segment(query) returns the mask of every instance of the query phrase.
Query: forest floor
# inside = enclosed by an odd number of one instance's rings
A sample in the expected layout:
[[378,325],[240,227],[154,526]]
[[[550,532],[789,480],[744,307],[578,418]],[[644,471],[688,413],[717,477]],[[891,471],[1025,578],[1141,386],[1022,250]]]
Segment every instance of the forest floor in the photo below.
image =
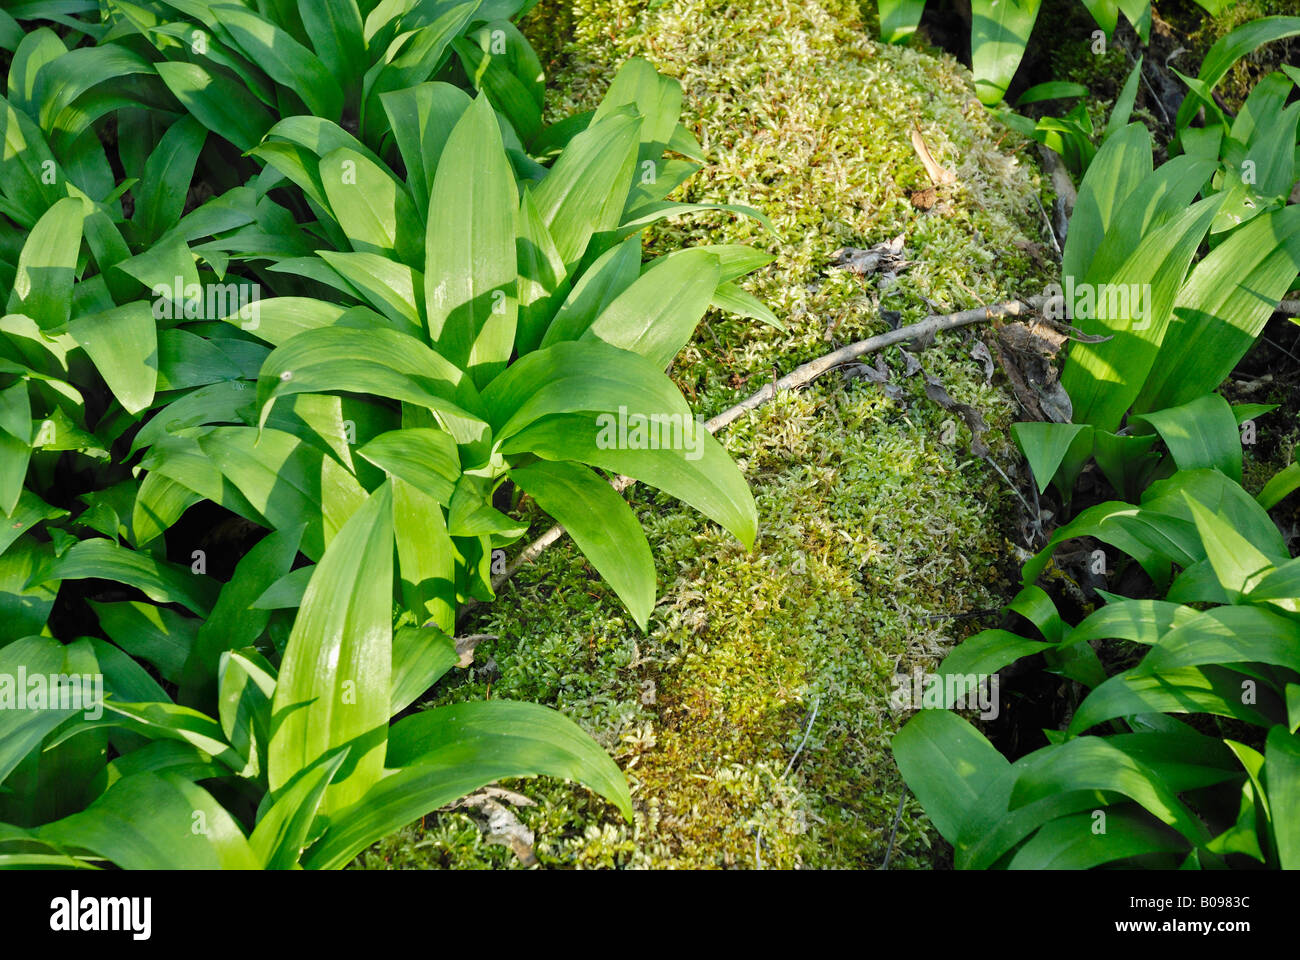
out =
[[[896,347],[869,359],[870,376],[831,373],[804,391],[784,394],[721,431],[720,438],[746,474],[759,506],[760,537],[752,553],[688,508],[639,486],[628,494],[655,551],[661,599],[644,635],[571,544],[562,539],[462,627],[497,638],[480,644],[471,668],[454,671],[430,693],[430,704],[493,697],[552,703],[596,737],[627,773],[637,809],[633,825],[579,786],[543,779],[506,784],[534,805],[498,805],[513,816],[485,817],[484,808],[434,814],[374,846],[356,864],[368,868],[563,866],[686,867],[876,867],[884,861],[903,790],[888,741],[907,715],[889,706],[893,675],[933,667],[956,641],[996,621],[996,609],[1010,597],[1025,544],[1016,541],[1012,489],[973,448],[966,422],[926,396],[927,376],[984,417],[992,459],[1013,479],[1023,475],[1005,426],[1021,415],[1005,381],[979,358],[993,330],[981,324],[948,334],[919,354]],[[640,55],[683,84],[685,118],[711,160],[677,195],[684,200],[751,204],[772,218],[778,237],[747,220],[712,213],[654,228],[647,237],[649,254],[701,243],[743,242],[769,249],[777,259],[744,282],[788,327],[784,332],[712,311],[670,371],[699,414],[710,417],[803,362],[901,322],[1041,292],[1056,268],[1045,216],[1053,201],[1026,145],[976,102],[969,73],[951,57],[876,44],[855,2],[794,0],[735,5],[711,0],[544,2],[522,26],[548,66],[552,118],[595,106],[617,64]],[[943,866],[948,854],[911,796],[903,804],[889,858],[893,868]],[[862,249],[898,238],[903,248],[865,276],[835,266],[840,248]],[[955,182],[935,186],[913,146],[913,129]],[[504,844],[512,817],[526,832]]]

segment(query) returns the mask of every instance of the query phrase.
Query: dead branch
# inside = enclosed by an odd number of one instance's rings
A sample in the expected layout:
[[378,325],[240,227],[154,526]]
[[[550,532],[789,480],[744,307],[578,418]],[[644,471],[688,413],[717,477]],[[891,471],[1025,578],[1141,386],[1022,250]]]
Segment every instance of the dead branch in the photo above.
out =
[[[774,398],[780,392],[805,387],[829,371],[865,355],[902,342],[927,339],[939,332],[1003,317],[1021,316],[1034,311],[1044,302],[1044,297],[1032,297],[1025,300],[1012,300],[948,314],[930,316],[919,322],[847,345],[802,365],[778,380],[768,383],[749,397],[707,421],[704,426],[712,435],[750,411]],[[522,550],[492,582],[493,591],[497,591],[514,577],[521,567],[534,561],[564,534],[564,528],[557,523]],[[633,478],[619,476],[610,482],[621,493],[636,482]],[[463,606],[458,616],[458,622],[479,604],[471,600]]]

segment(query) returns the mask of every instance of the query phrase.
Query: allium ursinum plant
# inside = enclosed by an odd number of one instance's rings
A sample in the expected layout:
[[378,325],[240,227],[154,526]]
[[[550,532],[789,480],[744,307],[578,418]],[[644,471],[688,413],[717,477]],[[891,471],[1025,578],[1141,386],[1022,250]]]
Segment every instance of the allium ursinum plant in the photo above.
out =
[[[1081,685],[1086,693],[1063,730],[1048,731],[1049,745],[1010,762],[972,725],[949,709],[922,709],[897,733],[892,746],[901,771],[941,834],[953,845],[958,869],[1078,869],[1109,865],[1155,868],[1300,867],[1300,568],[1264,508],[1217,468],[1182,470],[1148,488],[1139,504],[1105,502],[1082,513],[1024,568],[1024,588],[1008,607],[1036,629],[1036,639],[1001,630],[985,630],[959,645],[937,668],[947,707],[979,681],[1025,656],[1043,655],[1049,670]],[[1090,535],[1129,555],[1153,578],[1164,599],[1132,599],[1104,592],[1105,604],[1071,628],[1035,580],[1060,542]],[[1127,646],[1133,665],[1107,674],[1092,646],[1100,641]]]
[[[1153,170],[1151,137],[1140,123],[1110,132],[1083,179],[1063,256],[1062,285],[1047,307],[1088,335],[1071,343],[1059,383],[1069,400],[1062,422],[1020,422],[1012,427],[1041,492],[1052,483],[1068,511],[1080,473],[1091,460],[1122,499],[1092,505],[1060,527],[1022,570],[1023,589],[1006,608],[1037,633],[1031,638],[1003,629],[986,629],[958,645],[937,669],[932,700],[897,733],[892,746],[900,769],[963,868],[1300,868],[1300,569],[1267,511],[1300,485],[1300,468],[1287,467],[1253,499],[1243,488],[1243,434],[1271,405],[1231,404],[1215,391],[1253,344],[1300,272],[1300,207],[1288,202],[1298,178],[1296,143],[1300,107],[1285,105],[1299,76],[1290,68],[1262,79],[1231,126],[1214,107],[1205,127],[1182,127],[1183,152]],[[967,704],[974,688],[1031,655],[1082,696],[1059,730],[1043,730],[1049,745],[1012,761],[1004,757],[974,726],[947,708]],[[1059,545],[1082,536],[1111,547],[1141,572],[1126,578],[1144,597],[1098,591],[1103,604],[1072,628],[1038,582]],[[1265,41],[1300,31],[1300,22],[1275,18],[1241,27],[1214,47],[1193,87],[1212,105],[1208,92],[1236,58]],[[1109,557],[1096,549],[1092,573],[1104,574]]]
[[381,97],[434,79],[451,79],[470,89],[483,89],[527,144],[542,130],[543,71],[531,47],[509,20],[531,9],[536,0],[306,0],[266,2],[191,0],[108,1],[98,39],[119,42],[155,64],[158,75],[193,118],[243,151],[252,147],[282,117],[306,113],[345,126],[376,150],[390,131]]
[[[436,82],[386,96],[407,181],[340,128],[316,117],[281,120],[254,152],[301,189],[321,215],[320,230],[344,243],[272,264],[269,275],[292,274],[336,289],[333,298],[273,297],[258,302],[256,322],[232,313],[229,323],[274,348],[259,370],[255,411],[242,423],[248,398],[232,383],[216,384],[187,401],[182,429],[148,433],[144,467],[276,530],[304,526],[303,551],[314,560],[370,489],[392,480],[402,601],[425,622],[452,631],[458,607],[471,598],[491,598],[491,553],[518,540],[526,526],[496,509],[498,489],[508,482],[560,521],[644,629],[654,601],[654,566],[649,546],[632,511],[595,469],[632,476],[690,504],[750,545],[756,533],[756,511],[743,477],[718,443],[698,423],[665,370],[712,303],[773,322],[770,313],[733,282],[771,258],[747,247],[726,245],[679,250],[642,265],[637,231],[654,219],[698,208],[661,199],[695,168],[662,155],[674,143],[694,152],[676,121],[681,89],[640,60],[625,65],[601,106],[535,180],[519,178],[488,100]],[[312,477],[289,491],[280,478],[289,469]],[[303,587],[306,574],[295,570],[284,588]]]
[[[1213,392],[1252,346],[1300,271],[1300,207],[1288,201],[1300,176],[1296,160],[1300,105],[1284,106],[1296,80],[1290,73],[1272,73],[1256,85],[1231,127],[1186,128],[1183,153],[1153,169],[1151,136],[1142,124],[1132,123],[1108,137],[1083,179],[1064,250],[1061,286],[1048,309],[1099,341],[1071,343],[1060,380],[1072,406],[1068,422],[1018,424],[1012,428],[1042,490],[1051,482],[1067,504],[1080,471],[1092,458],[1118,493],[1133,501],[1150,482],[1187,466],[1179,446],[1220,451],[1211,461],[1222,469],[1239,447],[1235,425],[1260,412],[1254,404],[1232,409]],[[1171,456],[1163,456],[1155,445],[1163,437]]]
[[[642,265],[637,231],[655,219],[700,208],[664,199],[695,167],[663,153],[700,154],[676,118],[681,90],[640,62],[621,73],[600,111],[520,138],[521,116],[500,106],[511,94],[461,31],[449,41],[484,86],[475,99],[448,82],[366,84],[392,128],[378,155],[332,120],[303,114],[276,120],[248,144],[266,167],[247,183],[197,203],[194,178],[216,168],[211,112],[158,82],[169,66],[132,51],[126,4],[111,3],[108,24],[75,18],[95,11],[28,3],[23,16],[55,23],[28,31],[0,16],[0,47],[15,53],[5,93],[0,220],[0,500],[0,866],[340,867],[376,839],[494,779],[541,774],[579,779],[631,816],[626,780],[606,754],[572,722],[545,707],[497,701],[441,707],[391,723],[461,657],[450,635],[464,600],[490,597],[490,554],[525,532],[493,495],[508,482],[561,520],[643,627],[654,603],[654,568],[641,527],[598,469],[638,477],[690,503],[750,544],[757,530],[754,503],[737,468],[695,419],[664,371],[710,304],[774,323],[771,313],[733,282],[770,258],[732,245],[679,251]],[[208,575],[211,550],[184,541],[195,523],[230,523],[243,523],[228,580]],[[426,44],[446,5],[412,5],[384,65]],[[315,295],[261,298],[263,284]],[[527,59],[508,43],[504,57],[521,70]]]
[[[1001,100],[1020,63],[1042,6],[1042,0],[970,0],[971,64],[978,96],[985,105],[994,106]],[[1081,0],[1100,29],[1095,36],[1109,38],[1114,34],[1121,12],[1133,26],[1144,44],[1148,42],[1152,23],[1151,0]],[[924,11],[926,0],[879,0],[880,32],[882,40],[891,43],[904,41],[915,32]],[[1228,6],[1228,0],[1195,0],[1197,4],[1215,16]]]

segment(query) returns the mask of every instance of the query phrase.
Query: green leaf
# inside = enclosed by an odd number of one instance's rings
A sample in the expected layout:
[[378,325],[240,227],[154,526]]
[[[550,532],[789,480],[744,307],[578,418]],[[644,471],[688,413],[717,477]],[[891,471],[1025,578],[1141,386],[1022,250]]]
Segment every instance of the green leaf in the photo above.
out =
[[155,321],[149,303],[139,301],[89,316],[77,316],[70,321],[69,332],[94,363],[115,397],[129,413],[137,413],[149,407],[153,400],[158,374],[158,345]]
[[[415,614],[420,623],[431,623],[448,632],[454,630],[456,611],[456,552],[439,502],[420,488],[394,476],[390,481],[393,488],[394,520],[403,605]],[[405,645],[414,638],[399,631],[399,638],[395,639],[393,713],[404,708],[412,698],[432,684],[434,677],[419,690],[410,690],[405,684],[419,682],[420,666],[426,659],[423,643],[406,658]]]
[[1221,585],[1234,604],[1257,583],[1262,575],[1273,568],[1271,560],[1237,532],[1224,517],[1210,512],[1190,497],[1187,501],[1208,558]]
[[269,619],[269,612],[255,608],[252,604],[288,572],[297,555],[298,547],[304,532],[304,527],[286,527],[272,532],[257,543],[238,562],[229,582],[223,586],[210,614],[199,627],[182,667],[181,682],[182,698],[191,703],[206,702],[214,691],[221,652],[251,645],[263,634]]
[[1091,428],[1085,424],[1068,424],[1037,422],[1020,422],[1011,425],[1012,436],[1026,457],[1041,494],[1056,475],[1072,446],[1082,433],[1090,432]]
[[258,387],[261,423],[265,421],[276,398],[300,393],[343,392],[378,395],[423,406],[468,429],[479,421],[458,402],[477,406],[472,387],[461,371],[421,342],[396,330],[325,327],[303,332],[273,351],[263,364]]
[[383,93],[380,97],[407,173],[407,180],[417,209],[428,210],[431,186],[437,166],[452,130],[470,105],[471,99],[464,91],[448,83],[430,82]]
[[398,477],[416,487],[441,504],[449,505],[455,485],[461,474],[455,440],[443,431],[425,428],[406,428],[388,432],[376,437],[356,451],[358,455],[384,470],[392,476]]
[[526,355],[513,363],[483,393],[482,400],[497,439],[505,439],[536,420],[551,414],[592,411],[617,413],[620,406],[635,411],[668,415],[683,423],[691,418],[690,410],[672,382],[651,361],[596,340],[576,342],[561,342]]
[[903,779],[921,803],[936,829],[950,843],[956,842],[968,812],[983,793],[1010,764],[969,722],[947,710],[922,710],[915,714],[892,738],[891,748]]
[[1257,497],[1259,504],[1265,509],[1271,509],[1296,489],[1300,487],[1300,464],[1292,463],[1271,477]]
[[211,131],[228,140],[242,151],[249,151],[259,143],[275,121],[275,117],[247,88],[224,73],[211,70],[195,63],[163,62],[155,65],[159,76],[188,112]]
[[519,203],[513,173],[504,151],[497,120],[486,97],[480,96],[461,116],[449,138],[432,182],[425,252],[425,295],[430,337],[442,355],[469,373],[480,388],[504,368],[513,347],[518,308],[514,212]]
[[1140,412],[1181,405],[1216,389],[1255,342],[1279,302],[1300,273],[1300,207],[1291,206],[1282,210],[1265,212],[1231,234],[1194,267],[1175,304],[1173,316],[1160,349],[1160,361],[1152,367],[1135,405]]
[[691,250],[654,270],[645,273],[598,314],[582,336],[588,339],[597,339],[645,357],[659,369],[665,368],[689,340],[708,307],[719,282],[720,275],[718,258],[706,250]]
[[1129,671],[1117,675],[1098,685],[1077,709],[1070,723],[1069,734],[1077,735],[1110,719],[1152,713],[1187,714],[1210,714],[1234,718],[1253,724],[1267,726],[1267,713],[1242,702],[1242,674],[1209,665],[1204,667],[1163,668],[1157,673]]
[[1139,84],[1144,57],[1138,57],[1133,68],[1125,82],[1113,105],[1102,136],[1104,141],[1127,126],[1130,120]]
[[412,267],[420,261],[423,242],[423,226],[408,193],[387,169],[350,147],[340,147],[328,153],[320,160],[319,175],[330,207],[354,250],[392,257]]
[[288,433],[268,428],[260,432],[250,427],[221,427],[210,430],[198,441],[202,450],[260,514],[276,529],[292,529],[306,524],[300,549],[315,560],[365,500],[365,492],[352,474],[333,459]]
[[184,616],[166,607],[135,601],[104,603],[87,600],[99,619],[100,625],[111,640],[133,656],[151,663],[163,678],[173,683],[177,682],[186,660],[190,655],[200,621]]
[[256,869],[260,864],[236,821],[207,791],[177,774],[141,772],[120,779],[84,811],[46,825],[35,831],[41,840],[63,846],[87,849],[125,869],[154,870],[197,869]]
[[924,10],[925,0],[879,0],[878,5],[880,24],[880,37],[886,43],[899,43],[910,37],[916,30]]
[[436,626],[429,625],[421,627],[405,626],[396,631],[393,642],[393,669],[390,711],[394,716],[415,702],[458,662],[459,656],[453,639]]
[[640,120],[629,113],[616,112],[600,122],[592,124],[570,141],[534,193],[534,200],[569,274],[582,258],[593,234],[610,230],[619,225],[625,200],[632,181],[636,162]]
[[[1213,89],[1239,59],[1266,43],[1300,34],[1300,17],[1273,16],[1251,20],[1216,41],[1204,57],[1197,79],[1209,90]],[[1197,101],[1193,98],[1186,98],[1180,108],[1175,122],[1180,134],[1190,123],[1197,111]]]
[[208,133],[194,117],[184,116],[169,128],[150,155],[145,167],[140,189],[136,193],[136,205],[132,220],[142,237],[154,241],[180,220],[196,164]]
[[[545,417],[510,438],[501,448],[504,455],[527,452],[551,461],[574,460],[640,480],[696,508],[736,536],[747,548],[751,548],[757,533],[758,519],[756,507],[743,475],[721,445],[696,420],[678,421],[676,428],[667,420],[660,424],[624,411],[622,432],[618,415],[567,414]],[[644,444],[620,443],[620,431],[626,440]],[[636,423],[643,424],[638,435]]]
[[69,198],[55,203],[40,218],[27,237],[19,256],[11,293],[6,308],[9,313],[23,314],[33,319],[43,329],[58,328],[68,321],[71,307],[74,273],[81,241],[84,207],[80,200]]
[[343,94],[336,79],[316,55],[270,21],[243,7],[232,4],[216,4],[211,7],[212,14],[230,34],[249,59],[274,80],[292,90],[307,106],[309,111],[318,116],[335,121],[340,119],[343,103]]
[[1057,818],[1044,825],[1012,858],[1008,869],[1027,870],[1084,870],[1128,858],[1158,853],[1186,853],[1189,847],[1186,839],[1139,811],[1116,807],[1104,811],[1104,829],[1097,829],[1099,821],[1092,811]]
[[1122,747],[1119,738],[1083,737],[1067,741],[1049,754],[1042,754],[1022,770],[1011,793],[1010,805],[1013,809],[1056,794],[1085,790],[1111,791],[1130,798],[1194,843],[1204,843],[1210,838],[1204,825],[1184,804],[1157,771]]
[[589,469],[575,463],[559,461],[539,461],[529,466],[511,468],[511,480],[535,499],[539,506],[563,525],[587,558],[623,601],[639,627],[646,630],[655,595],[655,573],[653,557],[638,520],[621,496]]
[[632,815],[631,799],[623,774],[598,745],[573,722],[552,709],[533,704],[497,700],[454,704],[412,715],[391,727],[387,765],[393,769],[351,808],[332,815],[330,827],[321,841],[308,851],[303,865],[310,869],[340,869],[369,844],[416,819],[488,783],[506,777],[542,775],[579,780],[616,805],[630,823]]
[[1107,139],[1094,158],[1081,182],[1063,253],[1061,276],[1083,280],[1088,274],[1092,259],[1131,192],[1152,173],[1152,147],[1150,134],[1142,123],[1131,123]]
[[129,549],[107,539],[93,538],[75,543],[67,552],[47,565],[31,578],[33,585],[55,581],[93,578],[117,580],[141,590],[156,603],[178,603],[200,616],[206,615],[211,608],[216,595],[215,584],[205,575],[195,574],[188,568],[157,559],[145,553]]
[[[20,690],[18,684],[36,677],[46,678],[64,672],[65,654],[63,646],[51,638],[30,636],[0,647],[0,732],[0,782],[1,784],[28,754],[39,747],[43,739],[64,721],[78,713],[80,709],[49,709],[48,703],[38,706],[27,699],[33,692],[30,683]],[[92,705],[82,702],[82,708],[92,710]],[[69,690],[81,692],[81,688],[69,686]],[[58,699],[62,693],[54,690],[53,696]]]
[[313,48],[328,71],[346,90],[357,83],[368,66],[362,16],[356,0],[298,0],[296,8],[304,30]]
[[1206,611],[1174,628],[1161,639],[1134,670],[1135,673],[1163,673],[1178,667],[1212,664],[1266,663],[1300,670],[1300,625],[1290,618],[1261,607],[1245,606],[1223,606]]
[[977,94],[984,105],[993,106],[1000,101],[1018,67],[1040,8],[1041,0],[971,0],[971,60]]
[[557,342],[576,339],[584,333],[594,319],[599,315],[641,275],[641,242],[639,236],[632,236],[601,254],[578,278],[568,296],[550,321],[540,345],[547,348]]
[[347,757],[348,747],[325,755],[306,768],[289,784],[285,787],[260,817],[248,841],[253,852],[265,869],[293,869],[297,867],[303,850],[310,841],[310,831],[326,789]]
[[1110,339],[1100,343],[1073,342],[1060,381],[1073,402],[1075,419],[1111,431],[1117,429],[1123,416],[1136,397],[1157,356],[1163,335],[1185,272],[1213,218],[1221,196],[1217,195],[1199,202],[1148,235],[1114,275],[1095,278],[1108,285],[1105,290],[1137,290],[1139,295],[1112,299],[1097,318],[1076,318],[1076,324],[1086,333],[1108,335]]
[[1278,725],[1270,729],[1267,737],[1262,777],[1266,786],[1272,830],[1278,852],[1281,869],[1300,869],[1300,736],[1288,732],[1284,726]]
[[[390,486],[386,484],[366,499],[326,550],[310,580],[286,647],[273,702],[274,714],[283,717],[272,735],[269,751],[269,784],[276,795],[300,772],[334,749],[348,746],[350,755],[321,802],[322,813],[332,814],[361,799],[379,778],[383,769],[391,686],[392,646],[392,594],[394,537]],[[286,710],[300,704],[307,705],[284,715]]]

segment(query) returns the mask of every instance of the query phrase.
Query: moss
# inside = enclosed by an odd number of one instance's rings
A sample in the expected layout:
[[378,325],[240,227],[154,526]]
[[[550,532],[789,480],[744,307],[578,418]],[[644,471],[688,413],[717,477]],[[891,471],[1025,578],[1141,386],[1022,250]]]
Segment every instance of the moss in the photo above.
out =
[[[720,434],[752,484],[761,517],[760,539],[751,553],[698,515],[642,486],[630,495],[656,554],[661,599],[645,636],[567,540],[520,574],[467,630],[500,635],[478,647],[478,666],[449,677],[432,692],[432,704],[492,696],[554,703],[611,750],[631,782],[637,815],[630,827],[582,788],[545,780],[513,784],[539,803],[516,813],[536,834],[538,860],[551,866],[763,866],[867,867],[880,865],[902,788],[887,742],[905,717],[888,707],[891,674],[933,664],[979,621],[950,616],[996,606],[1011,588],[1002,513],[1011,494],[983,462],[968,455],[965,427],[945,444],[949,415],[929,401],[896,352],[884,355],[904,391],[895,400],[871,382],[833,376],[762,407]],[[713,162],[682,190],[683,199],[750,202],[773,218],[779,241],[748,221],[713,215],[656,227],[647,238],[654,251],[707,242],[748,242],[771,249],[779,259],[745,283],[788,325],[786,333],[712,313],[671,371],[700,413],[711,416],[796,365],[842,343],[885,330],[881,307],[915,321],[936,308],[956,309],[1039,290],[1047,279],[1031,252],[1042,239],[1037,174],[975,98],[969,76],[954,60],[872,42],[853,2],[778,0],[759,5],[698,0],[583,0],[544,4],[526,26],[551,66],[553,116],[594,105],[619,62],[640,54],[683,82],[686,117]],[[382,842],[361,858],[365,866],[518,866],[507,849],[485,845],[462,814],[438,814]],[[919,358],[957,400],[978,407],[993,426],[988,439],[1005,459],[1013,402],[968,355],[976,330],[944,336]],[[912,265],[891,290],[826,267],[837,247],[869,245],[902,233]],[[912,868],[944,863],[933,828],[909,798],[899,826],[892,864]],[[959,181],[928,214],[913,208],[908,193],[926,184],[908,139],[913,123]]]

